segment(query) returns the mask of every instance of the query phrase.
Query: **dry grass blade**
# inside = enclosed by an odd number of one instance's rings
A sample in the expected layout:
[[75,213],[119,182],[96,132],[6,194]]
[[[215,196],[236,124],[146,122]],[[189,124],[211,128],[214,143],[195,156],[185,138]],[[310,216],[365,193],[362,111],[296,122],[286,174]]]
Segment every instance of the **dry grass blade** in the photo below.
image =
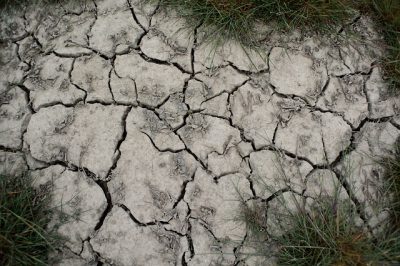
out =
[[48,265],[48,252],[54,250],[54,246],[58,245],[61,239],[57,234],[47,228],[51,216],[51,212],[48,206],[48,199],[44,197],[38,197],[37,193],[31,186],[31,179],[27,177],[15,177],[2,175],[0,178],[0,265]]

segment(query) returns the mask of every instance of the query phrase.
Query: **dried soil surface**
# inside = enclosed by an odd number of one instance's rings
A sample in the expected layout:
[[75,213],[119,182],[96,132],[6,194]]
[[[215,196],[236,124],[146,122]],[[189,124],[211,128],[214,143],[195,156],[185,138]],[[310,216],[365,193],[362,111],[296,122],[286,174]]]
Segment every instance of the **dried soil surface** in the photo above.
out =
[[[10,16],[1,16],[0,85],[0,173],[21,174],[25,169],[34,177],[36,187],[49,189],[54,207],[60,208],[71,218],[58,229],[68,241],[57,256],[61,258],[60,265],[93,265],[100,263],[118,265],[257,265],[258,258],[244,256],[252,250],[247,246],[248,236],[245,225],[234,221],[240,210],[239,193],[244,200],[267,202],[269,207],[267,218],[269,234],[277,234],[275,210],[283,209],[278,198],[294,196],[310,202],[313,198],[332,192],[334,186],[343,186],[343,197],[348,197],[361,208],[360,221],[373,230],[385,216],[385,212],[376,207],[382,196],[379,189],[383,170],[374,163],[374,157],[390,154],[391,145],[400,134],[400,99],[389,95],[377,61],[382,54],[380,49],[382,41],[367,17],[357,17],[330,36],[308,36],[299,32],[283,33],[267,27],[260,27],[260,47],[258,51],[245,51],[237,44],[229,42],[215,50],[204,44],[202,25],[191,31],[172,11],[167,13],[155,4],[145,4],[138,0],[106,0],[102,1],[81,1],[77,4],[49,5],[45,7],[28,7]],[[62,217],[53,217],[56,224]]]

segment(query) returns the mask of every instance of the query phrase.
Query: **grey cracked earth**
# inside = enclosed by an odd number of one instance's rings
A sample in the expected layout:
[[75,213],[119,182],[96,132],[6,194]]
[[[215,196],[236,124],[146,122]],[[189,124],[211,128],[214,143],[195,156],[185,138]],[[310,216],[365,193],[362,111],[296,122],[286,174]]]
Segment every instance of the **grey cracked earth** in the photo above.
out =
[[[374,229],[388,213],[376,207],[381,196],[379,188],[383,170],[373,162],[375,157],[389,154],[395,140],[400,134],[400,99],[389,96],[380,68],[376,63],[382,53],[379,48],[382,40],[366,17],[358,17],[339,30],[337,36],[326,37],[308,36],[295,32],[284,34],[262,25],[259,34],[261,46],[258,52],[245,51],[237,44],[229,42],[213,51],[202,41],[204,33],[201,25],[191,32],[172,11],[167,13],[155,4],[146,4],[136,0],[103,0],[26,9],[14,15],[1,18],[0,113],[0,172],[17,175],[26,170],[35,178],[35,186],[48,189],[52,196],[52,205],[74,218],[61,225],[59,232],[68,240],[60,252],[61,265],[92,265],[99,262],[116,265],[272,265],[274,260],[260,262],[259,258],[243,255],[252,252],[245,225],[234,221],[239,211],[238,193],[247,201],[266,201],[269,207],[267,218],[269,234],[277,234],[274,210],[281,209],[278,198],[299,197],[308,202],[318,196],[333,193],[333,187],[344,184],[343,197],[353,193],[352,199],[362,210],[361,222]],[[355,33],[361,38],[338,38]],[[53,217],[54,223],[61,217]]]

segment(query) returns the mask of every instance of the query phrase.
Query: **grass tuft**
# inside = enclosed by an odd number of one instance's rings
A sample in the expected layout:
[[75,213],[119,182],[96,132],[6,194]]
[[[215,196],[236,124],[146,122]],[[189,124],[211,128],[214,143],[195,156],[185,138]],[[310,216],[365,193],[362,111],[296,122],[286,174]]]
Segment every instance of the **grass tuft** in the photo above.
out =
[[310,30],[317,32],[331,32],[345,24],[358,13],[366,14],[374,18],[385,40],[387,53],[381,62],[390,90],[396,92],[400,87],[400,0],[363,0],[359,1],[353,0],[184,0],[160,0],[161,6],[173,9],[188,22],[189,27],[195,27],[202,24],[204,29],[206,42],[223,43],[228,39],[232,39],[247,47],[257,47],[256,26],[258,22],[273,24],[276,29],[281,30],[293,29]]
[[387,53],[385,57],[381,60],[381,64],[384,70],[386,76],[390,91],[398,93],[400,88],[400,0],[364,0],[362,7],[365,9],[368,14],[374,18],[385,40]]
[[[276,257],[278,265],[328,265],[343,266],[352,265],[356,266],[373,265],[395,265],[400,262],[400,235],[398,230],[385,230],[374,235],[361,223],[355,207],[350,200],[340,200],[336,197],[326,196],[314,201],[310,208],[298,208],[294,211],[286,208],[285,213],[280,214],[282,219],[288,221],[288,226],[282,228],[282,234],[268,234],[268,225],[266,221],[266,214],[270,211],[265,203],[261,205],[257,204],[249,205],[244,203],[241,218],[246,224],[251,238],[257,245],[253,256],[263,257],[268,260],[272,255]],[[276,254],[271,254],[271,249],[263,248],[271,240],[277,248]],[[283,205],[288,204],[282,201]]]
[[[0,10],[19,9],[23,7],[27,4],[32,3],[37,3],[42,2],[46,4],[47,3],[55,3],[63,1],[64,0],[0,0]],[[70,0],[65,0],[68,1]]]
[[391,217],[392,225],[394,230],[400,230],[400,138],[398,138],[394,145],[394,147],[392,155],[383,158],[378,162],[385,168],[385,178],[387,185],[386,191],[388,191],[391,195],[390,205],[388,206],[391,213]]
[[308,212],[300,211],[292,214],[291,221],[292,219],[291,229],[275,240],[280,248],[277,257],[279,265],[368,265],[370,255],[374,253],[375,249],[373,244],[361,227],[357,226],[354,208],[347,202],[336,203],[336,200],[329,198],[312,205],[312,210]]
[[233,39],[238,41],[242,44],[249,46],[253,45],[255,41],[255,26],[257,22],[276,23],[277,28],[286,29],[296,27],[310,27],[316,30],[319,30],[336,26],[349,18],[354,14],[354,10],[345,4],[350,1],[342,0],[329,1],[323,0],[187,0],[183,1],[179,0],[161,0],[161,6],[175,9],[180,16],[184,17],[190,26],[194,27],[202,23],[206,32],[206,39],[218,40]]
[[[344,195],[338,187],[334,195],[306,199],[289,191],[276,194],[274,200],[278,200],[277,205],[283,208],[278,212],[269,201],[256,200],[248,201],[241,199],[242,207],[237,220],[245,223],[249,232],[249,237],[256,243],[255,252],[249,256],[260,256],[268,260],[272,256],[276,257],[278,265],[327,265],[342,266],[353,265],[357,266],[370,265],[399,265],[400,261],[400,136],[394,145],[392,154],[377,161],[385,170],[385,179],[384,188],[387,193],[388,200],[382,208],[389,211],[389,219],[381,222],[377,228],[371,228],[360,216],[356,206],[348,196]],[[271,255],[271,249],[264,248],[269,242],[273,242],[278,249]],[[292,196],[288,200],[283,197],[284,193]],[[277,225],[280,233],[272,232]]]
[[48,204],[49,199],[46,194],[37,192],[32,188],[31,179],[28,177],[14,177],[1,174],[0,179],[0,265],[47,265],[48,257],[48,253],[54,249],[54,246],[60,243],[61,238],[55,233],[47,228],[51,218],[51,211]]

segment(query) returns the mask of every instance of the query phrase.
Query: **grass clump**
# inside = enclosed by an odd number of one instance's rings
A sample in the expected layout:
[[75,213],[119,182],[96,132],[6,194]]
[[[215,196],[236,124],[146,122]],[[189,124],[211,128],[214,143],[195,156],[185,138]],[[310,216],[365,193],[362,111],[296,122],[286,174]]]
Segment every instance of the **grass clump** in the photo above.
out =
[[380,61],[383,68],[390,88],[392,92],[396,92],[396,90],[400,88],[400,0],[363,0],[360,9],[362,9],[375,19],[379,29],[382,33],[386,44],[387,55]]
[[354,13],[354,9],[349,9],[346,0],[336,0],[332,1],[320,0],[187,0],[183,1],[179,0],[161,0],[161,5],[165,7],[173,8],[188,21],[190,26],[195,26],[201,23],[205,26],[207,34],[206,38],[213,39],[234,39],[246,45],[251,45],[254,40],[253,36],[255,31],[255,22],[262,22],[268,23],[274,21],[279,28],[291,28],[295,26],[307,26],[319,30],[322,26],[331,27],[349,18]]
[[380,160],[380,164],[384,167],[385,171],[385,177],[387,184],[387,188],[386,189],[389,193],[391,198],[389,206],[388,205],[391,215],[391,219],[392,225],[394,230],[400,230],[400,137],[395,142],[392,156],[385,157]]
[[65,2],[72,1],[74,0],[0,0],[0,11],[1,9],[16,8],[20,8],[27,4],[34,3],[39,3],[41,2],[45,4],[52,3],[60,3]]
[[355,216],[351,206],[346,203],[335,203],[335,201],[324,199],[326,200],[314,205],[308,214],[302,211],[292,214],[292,220],[291,229],[286,233],[275,239],[279,246],[278,261],[279,265],[367,265],[370,259],[371,254],[376,252],[373,244],[368,238],[366,234],[360,227],[355,224]]
[[267,0],[161,0],[161,5],[168,8],[172,8],[187,21],[189,26],[194,27],[202,23],[205,33],[205,40],[209,42],[223,43],[226,39],[234,39],[245,47],[257,47],[256,32],[256,26],[258,22],[267,23],[272,23],[276,29],[310,29],[318,32],[336,30],[358,14],[366,14],[374,18],[378,26],[378,30],[382,32],[386,43],[386,55],[381,62],[391,90],[400,88],[400,0],[394,0]]
[[[400,236],[398,231],[384,230],[374,237],[359,219],[355,206],[348,200],[340,200],[336,197],[325,197],[314,201],[310,208],[300,207],[294,211],[287,209],[285,213],[280,214],[277,224],[286,224],[283,226],[279,225],[282,230],[282,234],[274,234],[268,233],[268,225],[263,217],[268,207],[260,205],[252,206],[245,204],[242,210],[242,217],[251,233],[250,236],[257,244],[255,253],[249,256],[260,256],[266,259],[275,256],[278,265],[328,265],[343,266],[352,265],[356,266],[373,265],[395,265],[400,262]],[[275,254],[271,254],[271,249],[265,249],[264,245],[269,245],[270,241],[275,244],[276,250]],[[284,205],[288,202],[280,202]],[[298,207],[302,204],[298,202]]]
[[0,0],[0,10],[3,11],[5,10],[8,11],[13,8],[15,9],[19,9],[23,7],[25,4],[29,2],[30,1],[24,0]]
[[30,177],[14,177],[6,175],[0,175],[0,265],[48,265],[48,254],[61,239],[55,232],[46,230],[51,218],[51,214],[48,203],[49,198],[45,194],[37,192],[32,186]]
[[[272,256],[276,257],[278,265],[327,265],[342,266],[353,265],[357,266],[372,265],[400,265],[400,138],[395,142],[392,154],[377,161],[385,170],[384,174],[385,178],[382,188],[388,197],[382,203],[382,210],[388,210],[389,215],[385,221],[381,221],[376,227],[372,228],[360,218],[361,213],[347,194],[337,189],[334,195],[325,194],[312,199],[307,199],[288,190],[276,194],[273,200],[278,200],[278,206],[282,206],[282,210],[275,210],[269,201],[253,201],[247,202],[242,199],[242,208],[239,215],[240,221],[244,221],[250,234],[250,238],[256,243],[255,252],[249,256],[260,256],[267,259]],[[272,242],[277,247],[272,255],[270,248],[264,248]],[[278,226],[280,233],[276,234],[273,229]],[[293,197],[288,197],[283,196],[286,192]]]

